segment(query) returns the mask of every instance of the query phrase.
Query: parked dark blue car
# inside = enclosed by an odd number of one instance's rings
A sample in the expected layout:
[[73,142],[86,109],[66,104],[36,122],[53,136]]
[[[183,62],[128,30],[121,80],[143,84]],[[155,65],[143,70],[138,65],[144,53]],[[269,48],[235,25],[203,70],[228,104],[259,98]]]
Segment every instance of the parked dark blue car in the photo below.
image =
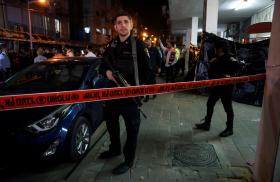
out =
[[[103,120],[103,102],[98,102],[80,103],[67,105],[43,107],[5,111],[0,112],[1,127],[0,128],[1,156],[5,158],[9,154],[16,156],[22,156],[26,155],[42,159],[46,159],[61,155],[65,156],[69,156],[71,160],[78,160],[83,157],[89,148],[91,136]],[[99,65],[102,60],[98,58],[66,58],[64,59],[54,59],[39,63],[34,64],[19,72],[4,82],[1,87],[0,91],[0,95],[5,95],[29,93],[37,93],[53,91],[62,91],[82,89],[88,89],[101,88],[106,86],[106,80],[99,73]]]

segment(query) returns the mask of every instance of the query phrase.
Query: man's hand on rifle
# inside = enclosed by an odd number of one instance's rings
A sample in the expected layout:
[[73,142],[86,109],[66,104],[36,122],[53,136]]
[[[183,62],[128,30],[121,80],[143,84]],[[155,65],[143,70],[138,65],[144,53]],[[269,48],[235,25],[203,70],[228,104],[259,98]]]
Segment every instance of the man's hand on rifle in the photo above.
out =
[[[107,70],[106,73],[107,78],[115,83],[116,83],[116,85],[120,87],[122,85],[115,79],[114,74],[111,70]],[[124,83],[125,81],[124,85],[126,86],[130,86],[131,85],[127,83],[126,80],[123,79]]]

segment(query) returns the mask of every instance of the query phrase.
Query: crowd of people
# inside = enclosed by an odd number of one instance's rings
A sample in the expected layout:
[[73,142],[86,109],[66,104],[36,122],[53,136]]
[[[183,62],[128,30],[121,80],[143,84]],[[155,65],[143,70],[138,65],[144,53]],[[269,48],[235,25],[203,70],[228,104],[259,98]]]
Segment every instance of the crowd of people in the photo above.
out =
[[29,48],[25,48],[25,47],[19,49],[19,51],[16,51],[12,49],[8,49],[7,47],[3,46],[0,50],[0,81],[2,81],[6,79],[20,70],[34,63],[38,63],[39,62],[49,60],[47,59],[52,58],[77,57],[81,56],[88,57],[101,57],[104,52],[104,48],[102,47],[94,49],[91,45],[90,45],[83,49],[64,48],[56,47],[51,48],[49,47],[38,47],[36,48],[31,52]]
[[[84,49],[78,48],[72,48],[50,47],[37,46],[34,50],[30,51],[29,47],[22,47],[17,51],[3,47],[0,50],[1,55],[0,60],[0,70],[1,74],[0,79],[2,81],[18,71],[24,68],[29,65],[43,61],[45,61],[50,58],[78,57],[80,56],[89,57],[102,57],[106,47],[102,47],[94,49],[91,45]],[[158,43],[152,43],[152,37],[148,37],[145,41],[146,45],[151,56],[151,65],[155,74],[161,77],[166,76],[166,82],[174,82],[176,76],[184,76],[185,74],[186,63],[188,59],[188,46],[186,45],[181,46],[181,48],[176,47],[176,43],[166,39],[166,48],[160,39],[159,39]]]
[[[32,53],[28,48],[20,48],[17,52],[12,49],[8,49],[4,46],[0,51],[0,71],[1,73],[0,80],[4,80],[13,74],[29,65],[43,61],[45,61],[50,58],[78,57],[80,56],[89,57],[102,57],[105,50],[105,48],[101,47],[99,49],[95,49],[94,50],[92,46],[88,46],[84,49],[62,48],[56,47],[52,48],[46,47],[38,47],[34,49]],[[175,82],[174,78],[180,74],[180,76],[184,76],[185,72],[185,67],[188,55],[187,54],[187,46],[183,46],[182,49],[177,48],[171,42],[167,40],[167,47],[164,47],[161,41],[157,44],[152,43],[152,37],[148,37],[145,42],[151,56],[151,65],[155,74],[161,76],[161,77],[166,76],[166,82]],[[176,56],[172,56],[175,50]],[[170,49],[170,51],[166,51]]]

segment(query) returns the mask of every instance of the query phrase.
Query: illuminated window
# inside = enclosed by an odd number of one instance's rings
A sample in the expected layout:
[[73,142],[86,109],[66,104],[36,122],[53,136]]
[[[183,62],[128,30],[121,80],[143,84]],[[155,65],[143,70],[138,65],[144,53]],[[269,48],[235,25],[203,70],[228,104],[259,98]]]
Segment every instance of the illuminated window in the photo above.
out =
[[102,28],[102,34],[105,35],[106,35],[106,29],[104,28]]
[[61,24],[60,20],[56,19],[55,20],[55,29],[56,33],[60,33],[61,31]]
[[48,34],[49,33],[50,23],[50,18],[45,16],[44,19],[45,30],[45,34]]
[[101,33],[101,30],[98,28],[96,28],[96,31],[97,33]]

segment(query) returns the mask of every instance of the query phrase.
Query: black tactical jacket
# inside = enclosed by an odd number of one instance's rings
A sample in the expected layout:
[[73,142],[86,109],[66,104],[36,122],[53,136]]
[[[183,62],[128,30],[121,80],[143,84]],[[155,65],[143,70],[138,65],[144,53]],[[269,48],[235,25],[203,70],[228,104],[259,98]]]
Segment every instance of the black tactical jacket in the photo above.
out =
[[[106,61],[110,62],[114,69],[120,72],[128,83],[128,84],[133,85],[131,86],[136,85],[134,73],[134,63],[132,55],[131,37],[128,37],[127,41],[121,42],[118,36],[117,38],[113,40],[108,44],[103,56],[104,57],[104,61],[102,62],[100,70],[105,75],[106,70],[111,70],[109,66],[106,62]],[[149,57],[148,49],[146,47],[144,43],[136,38],[137,60],[138,64],[139,80],[140,84],[148,84],[152,73]]]
[[224,54],[223,56],[215,58],[217,59],[211,63],[210,64],[209,70],[208,73],[210,79],[217,79],[232,76],[234,76],[240,68],[240,66],[237,60],[236,60],[228,54]]

